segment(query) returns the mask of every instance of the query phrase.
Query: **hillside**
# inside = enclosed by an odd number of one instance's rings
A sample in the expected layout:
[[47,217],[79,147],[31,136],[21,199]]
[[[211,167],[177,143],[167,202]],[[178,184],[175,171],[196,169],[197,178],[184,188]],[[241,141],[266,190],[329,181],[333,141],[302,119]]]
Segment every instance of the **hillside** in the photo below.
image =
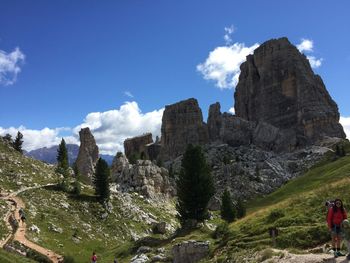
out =
[[[0,184],[2,192],[13,193],[20,190],[18,197],[22,199],[25,204],[25,210],[27,219],[26,236],[32,242],[65,256],[71,256],[77,262],[85,262],[94,250],[98,252],[101,262],[111,262],[118,251],[125,254],[127,259],[131,257],[130,250],[133,246],[133,241],[145,236],[152,236],[152,223],[167,221],[167,233],[173,232],[178,225],[175,216],[174,203],[170,200],[146,200],[142,195],[123,193],[112,191],[111,200],[106,209],[99,203],[94,195],[94,190],[89,186],[82,186],[82,192],[79,197],[60,191],[54,184],[59,180],[54,171],[54,167],[21,155],[5,144],[0,139]],[[3,239],[11,233],[3,220],[1,220],[0,233]],[[0,210],[4,216],[9,210],[9,206],[4,200],[0,200]],[[13,262],[20,262],[13,255],[1,250],[0,258],[13,258]],[[19,248],[19,244],[10,240],[8,244],[12,247]]]
[[[278,228],[279,234],[276,240],[277,248],[286,249],[293,251],[299,250],[299,253],[306,253],[306,250],[321,245],[331,240],[325,223],[326,209],[324,205],[326,200],[333,200],[336,198],[341,198],[348,209],[350,205],[350,193],[348,190],[350,186],[350,155],[340,158],[335,157],[334,153],[329,152],[325,157],[325,159],[315,166],[302,176],[292,180],[282,187],[273,193],[265,197],[256,199],[248,203],[248,216],[231,224],[224,237],[215,242],[212,255],[213,257],[209,262],[227,262],[224,260],[244,258],[249,262],[255,262],[261,255],[255,251],[261,251],[272,246],[272,241],[269,235],[269,228],[274,227]],[[245,250],[249,250],[251,255],[259,255],[248,259]],[[346,152],[350,151],[348,142],[346,145]]]

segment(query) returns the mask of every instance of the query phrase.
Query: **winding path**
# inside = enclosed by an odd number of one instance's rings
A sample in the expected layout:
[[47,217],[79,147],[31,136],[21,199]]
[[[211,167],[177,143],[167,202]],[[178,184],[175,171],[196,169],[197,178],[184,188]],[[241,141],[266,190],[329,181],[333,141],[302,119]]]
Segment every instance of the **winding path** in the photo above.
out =
[[21,198],[17,196],[18,194],[28,190],[36,189],[54,185],[55,184],[48,184],[46,185],[38,186],[34,187],[30,187],[24,188],[20,190],[9,194],[3,192],[0,198],[7,201],[10,207],[11,207],[3,219],[6,223],[7,227],[12,231],[12,227],[10,223],[9,223],[11,215],[15,217],[19,225],[15,233],[10,233],[6,238],[6,239],[0,242],[0,246],[3,248],[6,243],[8,242],[11,237],[25,246],[36,251],[41,254],[46,255],[53,263],[57,263],[62,262],[62,256],[50,250],[40,246],[37,244],[30,241],[26,238],[26,222],[20,222],[20,218],[19,211],[20,208],[25,208],[25,204]]

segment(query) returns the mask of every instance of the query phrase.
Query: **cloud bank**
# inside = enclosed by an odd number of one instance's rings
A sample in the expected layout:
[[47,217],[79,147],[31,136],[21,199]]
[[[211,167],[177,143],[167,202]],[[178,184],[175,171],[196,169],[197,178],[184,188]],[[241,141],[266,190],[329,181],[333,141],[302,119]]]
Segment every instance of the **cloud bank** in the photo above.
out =
[[15,50],[10,53],[6,53],[5,51],[1,50],[0,51],[0,85],[6,86],[11,85],[15,83],[17,79],[17,75],[20,73],[21,69],[20,67],[22,63],[23,63],[25,59],[25,55],[21,52],[19,48],[16,48]]
[[[54,145],[58,145],[63,137],[67,143],[80,144],[79,137],[79,132],[81,128],[89,127],[95,139],[101,153],[106,154],[115,155],[117,151],[124,151],[123,143],[125,139],[143,134],[144,133],[151,132],[153,136],[160,136],[161,122],[164,108],[143,114],[136,101],[131,102],[126,102],[118,109],[102,112],[94,112],[87,115],[82,123],[73,128],[46,128],[39,130],[28,129],[23,126],[6,128],[0,127],[0,135],[3,136],[8,133],[15,139],[18,130],[22,133],[24,137],[23,149],[29,151],[44,147],[50,147]],[[62,134],[72,133],[69,137]]]

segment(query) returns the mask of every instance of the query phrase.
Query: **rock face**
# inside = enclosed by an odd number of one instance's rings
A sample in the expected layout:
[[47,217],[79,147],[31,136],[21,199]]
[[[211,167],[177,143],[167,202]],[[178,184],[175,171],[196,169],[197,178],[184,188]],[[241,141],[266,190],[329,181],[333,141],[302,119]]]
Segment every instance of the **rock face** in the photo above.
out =
[[203,258],[207,256],[209,252],[209,243],[208,241],[204,242],[200,242],[194,241],[190,240],[192,241],[186,241],[176,245],[172,248],[173,258],[173,263],[194,263],[199,261]]
[[196,99],[191,98],[171,105],[167,105],[165,108],[162,119],[161,134],[161,147],[162,145],[161,154],[163,159],[170,159],[178,156],[184,152],[188,144],[197,144],[201,145],[209,142],[207,126],[203,121],[202,112]]
[[320,139],[324,136],[346,138],[342,127],[339,123],[339,114],[337,106],[328,93],[320,76],[314,74],[312,70],[309,62],[305,56],[299,52],[297,48],[290,43],[287,38],[280,38],[267,41],[254,51],[254,54],[247,56],[247,61],[241,65],[241,72],[236,90],[234,95],[235,99],[235,111],[237,116],[249,121],[260,122],[265,122],[274,126],[282,130],[288,130],[294,132],[296,146],[312,143]]
[[172,197],[176,194],[175,185],[174,179],[170,178],[169,177],[167,169],[159,167],[149,160],[139,160],[133,165],[129,163],[125,156],[119,153],[115,158],[112,165],[111,172],[112,177],[119,185],[122,191],[129,192],[136,192],[148,198]]
[[146,145],[153,143],[152,135],[151,133],[147,133],[140,136],[135,137],[126,139],[124,142],[124,148],[126,157],[130,160],[134,155],[134,157],[138,157],[142,159],[145,159],[148,155],[146,147]]
[[87,182],[91,184],[92,182],[92,177],[94,174],[95,170],[95,166],[98,160],[99,156],[99,151],[94,138],[89,128],[84,128],[79,131],[80,140],[80,144],[78,156],[76,161],[77,167],[81,175]]

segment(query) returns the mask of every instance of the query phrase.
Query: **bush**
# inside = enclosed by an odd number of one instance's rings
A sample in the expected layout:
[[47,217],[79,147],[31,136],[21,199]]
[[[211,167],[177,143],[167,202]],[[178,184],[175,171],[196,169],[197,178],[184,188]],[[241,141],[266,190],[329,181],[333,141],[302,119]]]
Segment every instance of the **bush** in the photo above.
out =
[[26,256],[31,259],[40,263],[51,263],[51,260],[44,255],[41,254],[36,251],[29,249],[27,252]]
[[229,233],[229,229],[228,225],[229,226],[227,222],[226,221],[218,225],[212,235],[212,236],[214,239],[227,237]]
[[75,263],[76,262],[74,258],[73,257],[69,255],[65,255],[63,259],[63,263]]
[[270,212],[270,213],[267,217],[267,222],[272,223],[276,221],[276,220],[285,216],[284,212],[280,209],[275,209]]

